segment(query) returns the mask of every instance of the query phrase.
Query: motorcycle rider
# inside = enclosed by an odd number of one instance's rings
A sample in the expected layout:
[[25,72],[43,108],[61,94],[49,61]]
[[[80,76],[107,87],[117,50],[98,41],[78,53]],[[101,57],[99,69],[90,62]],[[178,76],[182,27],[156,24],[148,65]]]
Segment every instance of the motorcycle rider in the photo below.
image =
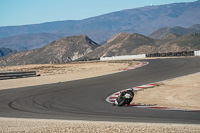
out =
[[[126,90],[125,90],[121,92],[120,93],[120,94],[113,104],[113,106],[118,105],[120,101],[119,100],[120,98],[125,97],[125,103],[124,101],[123,105],[128,104],[128,106],[131,102],[134,96],[134,90],[132,89],[128,89]],[[120,106],[122,106],[121,104]]]

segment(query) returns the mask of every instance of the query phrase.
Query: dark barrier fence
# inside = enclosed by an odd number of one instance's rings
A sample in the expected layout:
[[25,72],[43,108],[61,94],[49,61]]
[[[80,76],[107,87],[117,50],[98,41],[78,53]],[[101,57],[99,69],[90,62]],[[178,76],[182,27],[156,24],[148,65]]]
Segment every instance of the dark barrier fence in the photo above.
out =
[[36,76],[36,71],[30,71],[28,72],[14,72],[0,73],[0,80],[11,79],[19,78],[34,77]]
[[181,56],[194,56],[194,51],[185,51],[181,52],[174,52],[164,53],[160,53],[146,54],[146,57],[168,57]]
[[91,58],[87,57],[84,57],[80,58],[74,61],[87,61],[100,60],[100,58]]

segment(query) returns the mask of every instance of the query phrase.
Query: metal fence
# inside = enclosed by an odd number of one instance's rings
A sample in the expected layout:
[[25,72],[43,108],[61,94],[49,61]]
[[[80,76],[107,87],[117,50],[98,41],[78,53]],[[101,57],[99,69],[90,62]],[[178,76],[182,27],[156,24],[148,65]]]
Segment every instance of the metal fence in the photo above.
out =
[[21,78],[34,77],[36,76],[36,71],[29,71],[27,72],[8,72],[0,73],[0,80],[11,79]]

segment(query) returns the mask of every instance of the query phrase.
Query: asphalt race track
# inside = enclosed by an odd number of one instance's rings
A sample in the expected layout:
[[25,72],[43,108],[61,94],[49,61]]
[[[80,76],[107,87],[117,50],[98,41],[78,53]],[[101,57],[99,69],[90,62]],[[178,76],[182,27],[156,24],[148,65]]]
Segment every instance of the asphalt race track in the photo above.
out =
[[200,124],[200,112],[173,111],[142,108],[138,108],[133,106],[121,107],[112,106],[111,104],[106,102],[106,97],[116,92],[130,87],[137,86],[173,78],[197,72],[200,72],[200,58],[194,58],[165,59],[147,60],[149,64],[143,67],[131,70],[109,75],[86,79],[60,83],[37,86],[3,90],[0,91],[0,117],[29,118],[55,119],[76,120],[118,121],[123,122],[144,122],[167,123],[193,123]]

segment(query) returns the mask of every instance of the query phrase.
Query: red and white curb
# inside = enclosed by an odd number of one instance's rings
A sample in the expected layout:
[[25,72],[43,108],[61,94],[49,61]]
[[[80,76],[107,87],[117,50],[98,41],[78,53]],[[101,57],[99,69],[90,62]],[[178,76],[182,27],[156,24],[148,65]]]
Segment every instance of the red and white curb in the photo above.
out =
[[[155,87],[157,84],[152,83],[152,84],[143,85],[135,87],[130,88],[123,90],[117,92],[107,97],[106,100],[107,102],[111,103],[115,102],[116,99],[119,95],[121,91],[124,91],[130,89],[134,89],[132,90],[137,91],[139,90],[148,88]],[[132,104],[131,104],[128,106],[133,106],[139,108],[145,108],[154,109],[169,110],[180,111],[195,112],[200,112],[200,110],[195,110],[183,109],[179,109],[167,107],[161,107],[149,105]]]
[[[120,92],[120,91],[113,94],[106,98],[106,101],[110,103],[113,103],[120,93]],[[138,65],[134,66],[124,69],[126,70],[130,70],[138,68],[146,65],[150,63],[149,62],[143,61]],[[134,91],[146,88],[155,86],[155,84],[149,84],[145,85],[134,87],[133,88]],[[130,89],[132,88],[127,88]],[[127,90],[126,88],[125,90]],[[123,89],[122,91],[124,91]]]
[[[139,86],[126,89],[124,90],[133,89],[135,91],[137,91],[143,89],[152,87],[156,86],[156,84],[152,84],[154,83],[150,84]],[[115,100],[119,95],[121,91],[119,91],[111,95],[106,98],[106,101],[110,103],[113,103]],[[122,91],[124,91],[123,89]]]
[[126,70],[130,70],[138,68],[146,65],[150,63],[149,62],[143,61],[138,65],[134,66],[124,69]]

